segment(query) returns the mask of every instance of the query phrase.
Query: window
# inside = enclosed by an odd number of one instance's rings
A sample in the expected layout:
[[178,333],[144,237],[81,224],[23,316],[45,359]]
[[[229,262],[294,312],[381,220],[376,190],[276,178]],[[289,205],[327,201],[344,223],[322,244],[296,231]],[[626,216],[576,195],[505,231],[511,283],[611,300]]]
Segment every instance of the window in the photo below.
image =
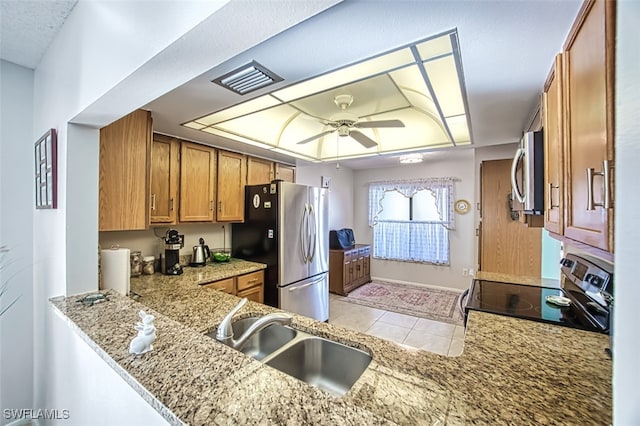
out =
[[449,265],[449,230],[454,229],[453,216],[453,178],[434,178],[413,181],[396,181],[370,184],[369,193],[369,222],[373,229],[373,258]]

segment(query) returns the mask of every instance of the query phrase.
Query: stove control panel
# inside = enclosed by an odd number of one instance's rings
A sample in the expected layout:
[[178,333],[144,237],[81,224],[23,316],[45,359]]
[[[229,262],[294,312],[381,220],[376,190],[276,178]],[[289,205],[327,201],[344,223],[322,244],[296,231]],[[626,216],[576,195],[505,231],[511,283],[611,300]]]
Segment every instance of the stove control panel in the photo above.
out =
[[588,295],[603,306],[608,306],[613,298],[613,266],[605,263],[595,258],[579,256],[569,252],[560,262],[561,266],[562,275],[579,287]]

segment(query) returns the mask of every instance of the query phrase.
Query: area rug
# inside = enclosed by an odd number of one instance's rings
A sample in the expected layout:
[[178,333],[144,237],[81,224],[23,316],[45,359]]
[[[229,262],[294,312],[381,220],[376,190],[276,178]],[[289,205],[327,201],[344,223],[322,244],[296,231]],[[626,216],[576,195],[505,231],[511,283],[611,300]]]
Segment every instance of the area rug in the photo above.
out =
[[463,323],[457,304],[460,294],[459,292],[430,288],[421,286],[380,281],[374,281],[358,287],[341,300],[347,302],[354,303],[384,310],[459,325]]

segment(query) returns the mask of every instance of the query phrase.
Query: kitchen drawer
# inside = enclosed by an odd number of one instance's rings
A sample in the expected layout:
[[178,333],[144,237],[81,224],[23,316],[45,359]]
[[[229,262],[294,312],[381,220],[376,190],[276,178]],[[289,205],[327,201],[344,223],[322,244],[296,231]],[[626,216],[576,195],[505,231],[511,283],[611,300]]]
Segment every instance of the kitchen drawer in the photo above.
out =
[[264,272],[262,271],[255,272],[240,276],[237,277],[237,291],[239,292],[248,288],[254,287],[258,285],[263,285],[264,281]]
[[226,293],[235,294],[234,277],[230,278],[205,284],[203,284],[203,288],[204,287],[212,289],[220,290]]

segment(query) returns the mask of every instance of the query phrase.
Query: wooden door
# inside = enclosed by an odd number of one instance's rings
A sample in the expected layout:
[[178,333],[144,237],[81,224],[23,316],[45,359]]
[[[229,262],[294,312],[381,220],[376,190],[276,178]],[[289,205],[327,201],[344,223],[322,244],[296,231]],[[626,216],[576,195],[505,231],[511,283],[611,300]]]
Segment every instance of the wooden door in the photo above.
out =
[[[598,0],[585,3],[566,43],[564,53],[564,91],[566,105],[565,140],[565,175],[567,190],[565,198],[565,223],[564,236],[607,251],[613,251],[612,239],[613,211],[605,199],[605,187],[609,188],[612,195],[613,163],[613,118],[615,23],[615,2]],[[589,194],[593,195],[594,206],[588,207]],[[587,177],[588,171],[595,172],[592,178]]]
[[218,204],[217,221],[244,221],[244,191],[246,175],[246,159],[245,155],[224,151],[218,151],[218,175],[217,186]]
[[216,165],[215,150],[207,146],[191,143],[181,142],[180,188],[180,209],[179,216],[181,222],[212,222],[215,218],[214,204],[215,196],[215,175]]
[[269,184],[274,178],[274,163],[270,161],[251,157],[249,157],[247,161],[247,185]]
[[150,219],[151,223],[175,224],[177,221],[177,204],[179,171],[180,161],[179,157],[180,151],[180,144],[176,139],[157,134],[153,137],[151,157],[151,179],[150,186],[151,210]]
[[149,205],[148,200],[149,186],[149,161],[151,134],[151,112],[142,110],[137,110],[100,130],[99,157],[99,231],[142,230],[148,228],[149,218]]
[[552,69],[545,85],[545,90],[543,94],[543,102],[545,173],[545,202],[544,225],[547,230],[556,234],[562,235],[563,231],[564,199],[563,139],[562,72],[562,55],[558,54],[556,58]]
[[486,161],[482,163],[481,172],[481,225],[480,270],[490,272],[536,277],[541,277],[541,229],[528,227],[512,217],[509,208],[509,197],[511,193],[510,173],[511,167],[511,159],[504,160]]
[[284,164],[275,163],[275,178],[288,182],[295,183],[295,167],[283,165]]

